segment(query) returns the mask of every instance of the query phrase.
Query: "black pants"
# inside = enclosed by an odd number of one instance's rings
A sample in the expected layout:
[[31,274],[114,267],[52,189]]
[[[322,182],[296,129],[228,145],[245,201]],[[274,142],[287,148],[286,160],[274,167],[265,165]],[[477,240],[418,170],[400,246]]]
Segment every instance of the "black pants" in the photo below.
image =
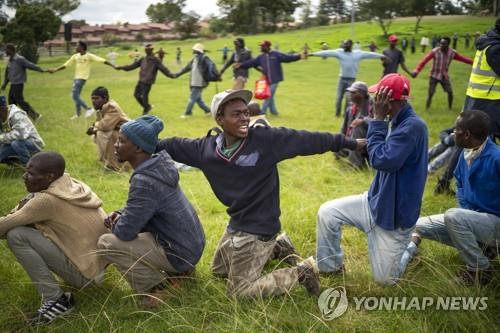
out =
[[134,96],[139,104],[143,107],[143,114],[147,114],[151,109],[151,105],[149,103],[149,94],[152,85],[140,82],[138,82],[135,88],[134,95]]
[[24,100],[23,92],[24,88],[24,84],[11,84],[10,87],[8,99],[9,104],[16,104],[22,109],[27,112],[28,116],[32,119],[35,120],[40,116],[31,106],[28,102]]

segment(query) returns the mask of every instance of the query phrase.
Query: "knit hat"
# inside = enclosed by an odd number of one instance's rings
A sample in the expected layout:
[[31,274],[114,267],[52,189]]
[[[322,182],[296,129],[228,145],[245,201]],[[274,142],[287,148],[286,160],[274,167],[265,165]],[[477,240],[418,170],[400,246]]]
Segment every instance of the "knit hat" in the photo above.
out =
[[6,97],[4,96],[0,96],[0,106],[6,106],[7,104]]
[[242,99],[247,105],[251,100],[253,95],[251,91],[241,89],[243,90],[226,90],[215,95],[212,100],[211,107],[211,113],[214,119],[216,119],[220,106],[229,101],[236,99]]
[[144,151],[151,154],[155,152],[158,141],[158,137],[159,133],[163,130],[164,126],[162,121],[155,116],[149,115],[145,115],[134,120],[127,122],[121,126],[121,131],[127,138]]

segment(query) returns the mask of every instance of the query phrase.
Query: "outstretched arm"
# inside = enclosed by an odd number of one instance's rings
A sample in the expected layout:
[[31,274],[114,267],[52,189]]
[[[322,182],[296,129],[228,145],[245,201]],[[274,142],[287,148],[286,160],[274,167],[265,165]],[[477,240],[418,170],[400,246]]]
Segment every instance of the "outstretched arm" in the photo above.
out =
[[422,70],[429,61],[434,58],[434,53],[431,51],[420,61],[414,70],[412,74],[413,77],[415,78]]
[[457,52],[456,52],[454,56],[454,60],[455,60],[471,65],[473,64],[473,60],[470,58],[466,57],[462,55]]

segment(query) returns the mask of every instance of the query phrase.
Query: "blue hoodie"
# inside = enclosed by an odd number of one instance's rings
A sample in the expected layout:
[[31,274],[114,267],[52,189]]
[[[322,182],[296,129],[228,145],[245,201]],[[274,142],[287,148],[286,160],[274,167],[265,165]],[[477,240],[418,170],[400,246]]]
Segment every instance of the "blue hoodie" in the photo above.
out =
[[241,68],[259,67],[262,69],[262,73],[265,74],[268,80],[269,84],[277,83],[284,80],[283,72],[281,64],[283,62],[292,62],[300,60],[300,55],[289,55],[285,54],[275,51],[270,51],[267,53],[263,53],[253,59],[241,63]]
[[428,149],[428,133],[426,125],[414,112],[410,104],[403,107],[392,121],[392,125],[390,133],[387,121],[373,120],[369,123],[367,138],[367,147],[371,166],[378,171],[371,185],[368,193],[368,197],[371,214],[375,223],[385,230],[406,229],[414,226],[420,214],[421,203],[427,175]]
[[131,177],[129,195],[126,205],[119,220],[115,225],[112,232],[121,240],[128,241],[135,239],[139,233],[150,232],[164,249],[168,260],[178,272],[190,271],[199,260],[202,254],[205,244],[205,238],[202,226],[194,209],[183,193],[178,183],[179,179],[178,173],[171,158],[167,152],[163,151],[144,162],[135,170]]
[[474,160],[469,168],[462,152],[454,174],[457,181],[457,198],[461,208],[492,214],[500,217],[500,148],[488,138],[485,147],[478,157]]

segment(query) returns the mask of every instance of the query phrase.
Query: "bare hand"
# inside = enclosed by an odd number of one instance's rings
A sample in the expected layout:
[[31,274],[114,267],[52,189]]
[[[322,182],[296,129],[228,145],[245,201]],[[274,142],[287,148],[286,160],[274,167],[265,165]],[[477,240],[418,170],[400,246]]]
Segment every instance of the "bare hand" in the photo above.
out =
[[357,143],[356,151],[360,152],[364,152],[366,148],[367,143],[367,139],[356,139]]
[[379,87],[379,88],[375,96],[374,113],[374,118],[377,120],[384,120],[387,115],[391,112],[392,108],[391,104],[392,98],[392,90],[387,87]]
[[114,226],[119,219],[121,215],[121,214],[117,212],[113,212],[105,218],[104,222],[104,226],[109,229],[112,230]]
[[232,66],[236,69],[237,69],[241,67],[241,63],[236,63]]
[[364,122],[364,120],[360,118],[353,120],[351,124],[351,128],[352,127],[354,128],[359,126],[363,124]]

